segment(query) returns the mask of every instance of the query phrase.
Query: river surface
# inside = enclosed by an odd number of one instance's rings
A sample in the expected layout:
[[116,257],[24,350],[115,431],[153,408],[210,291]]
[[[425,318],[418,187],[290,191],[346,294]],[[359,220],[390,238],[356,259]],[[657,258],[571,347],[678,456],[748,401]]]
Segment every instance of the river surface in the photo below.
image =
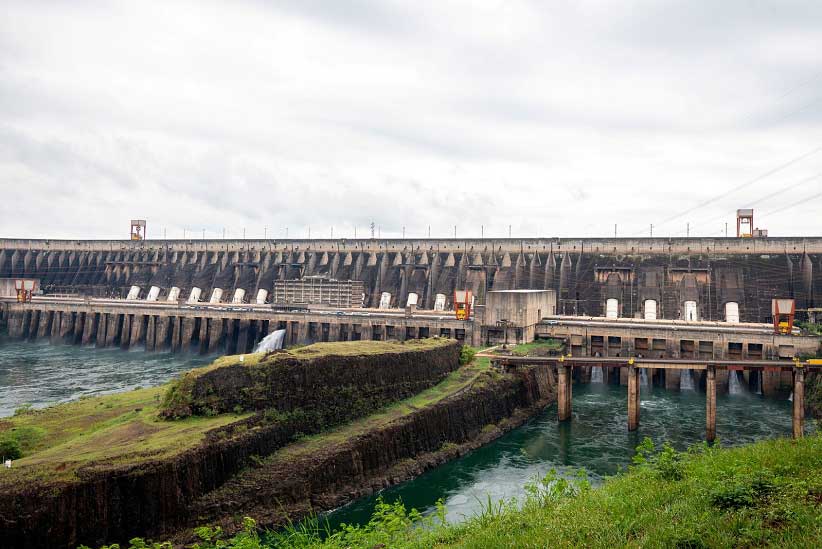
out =
[[[573,389],[573,420],[558,424],[555,404],[521,427],[462,458],[448,463],[407,482],[382,491],[381,495],[388,503],[400,498],[408,506],[430,514],[438,498],[444,500],[448,521],[459,521],[476,513],[490,496],[492,501],[523,495],[526,483],[554,468],[562,475],[571,476],[583,469],[594,485],[630,464],[637,445],[647,436],[659,445],[666,440],[680,450],[704,440],[705,424],[705,393],[693,391],[672,392],[661,388],[641,387],[640,429],[630,434],[627,429],[627,387],[593,383],[588,385],[575,385]],[[736,394],[717,396],[717,433],[722,445],[731,446],[753,442],[760,439],[791,435],[791,403],[741,391]],[[325,516],[332,529],[341,523],[364,524],[373,512],[376,495],[356,501]]]
[[125,351],[114,348],[100,349],[80,346],[0,340],[0,417],[11,415],[20,406],[29,404],[38,408],[87,396],[162,384],[183,371],[210,363],[214,357],[190,354],[148,353],[141,351]]

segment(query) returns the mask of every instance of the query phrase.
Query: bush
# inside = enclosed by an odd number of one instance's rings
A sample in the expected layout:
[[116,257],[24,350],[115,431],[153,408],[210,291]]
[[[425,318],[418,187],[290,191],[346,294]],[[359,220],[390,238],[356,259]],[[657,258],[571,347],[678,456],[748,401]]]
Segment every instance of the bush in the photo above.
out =
[[474,349],[464,344],[462,348],[461,348],[459,361],[460,365],[466,365],[472,362],[477,351]]
[[9,437],[0,438],[0,457],[14,460],[22,457],[22,451],[19,443],[16,439]]

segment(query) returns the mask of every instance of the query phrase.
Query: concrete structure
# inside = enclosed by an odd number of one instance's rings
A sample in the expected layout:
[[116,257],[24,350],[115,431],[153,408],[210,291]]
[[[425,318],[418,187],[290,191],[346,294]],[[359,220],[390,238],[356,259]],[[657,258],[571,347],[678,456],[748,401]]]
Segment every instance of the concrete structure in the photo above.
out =
[[366,307],[377,307],[382,293],[391,293],[393,307],[406,305],[410,293],[418,294],[417,308],[433,310],[437,293],[452,298],[454,289],[470,289],[481,306],[488,291],[514,289],[551,289],[556,292],[558,313],[605,316],[608,299],[618,301],[618,318],[644,317],[643,305],[654,300],[658,319],[684,319],[686,302],[693,302],[688,311],[699,320],[725,319],[727,302],[737,303],[740,322],[769,322],[771,297],[794,297],[801,312],[817,306],[822,296],[822,238],[704,238],[574,239],[536,238],[532,239],[275,240],[172,240],[112,241],[0,240],[0,277],[26,276],[41,279],[45,293],[124,297],[132,285],[140,287],[144,296],[152,285],[161,288],[160,301],[176,286],[185,301],[195,286],[207,297],[219,286],[229,298],[241,287],[247,296],[256,296],[260,288],[272,294],[275,281],[315,276],[363,282]]
[[20,304],[10,297],[0,300],[0,323],[11,338],[32,340],[46,338],[56,342],[152,351],[167,350],[173,352],[191,351],[205,353],[217,352],[230,354],[251,352],[262,338],[277,329],[286,329],[284,344],[289,345],[326,341],[383,340],[401,340],[440,336],[458,339],[467,343],[479,344],[479,329],[475,330],[473,321],[458,321],[451,315],[424,313],[409,315],[404,311],[309,309],[280,309],[269,306],[222,304],[173,304],[162,301],[156,302],[78,298],[36,298],[30,303]]
[[528,342],[533,341],[536,327],[543,317],[549,315],[554,315],[556,310],[556,296],[552,290],[499,290],[487,292],[487,300],[481,320],[484,340],[495,343],[505,341],[507,332],[507,340],[513,343]]
[[[668,320],[620,319],[615,321],[603,318],[557,316],[545,319],[536,326],[535,337],[542,339],[552,338],[565,341],[567,350],[573,357],[629,357],[662,359],[737,360],[741,361],[789,359],[801,355],[814,355],[820,351],[820,339],[816,337],[775,334],[771,324],[672,321]],[[763,371],[754,376],[744,375],[751,388],[761,390],[764,395],[773,395],[791,390],[791,379],[775,371]],[[680,372],[676,370],[649,370],[649,382],[677,390],[680,386]],[[604,371],[605,381],[626,385],[628,381],[628,370]],[[728,392],[727,372],[721,372],[718,382],[720,392]],[[705,382],[700,372],[694,372],[694,378],[699,387]],[[583,381],[590,375],[590,371],[580,367],[578,373]]]
[[[640,419],[640,395],[641,387],[639,371],[644,369],[676,371],[691,370],[704,372],[706,380],[706,441],[713,442],[716,436],[716,419],[717,415],[716,400],[718,372],[724,372],[726,378],[729,371],[740,368],[738,361],[687,359],[642,359],[552,357],[529,357],[500,355],[487,351],[476,356],[489,358],[494,366],[509,370],[548,364],[557,372],[557,401],[559,422],[572,419],[572,386],[573,370],[577,368],[619,368],[627,371],[627,385],[628,431],[638,430]],[[794,439],[804,435],[804,383],[806,371],[822,371],[822,359],[803,361],[796,359],[789,361],[749,361],[744,363],[744,370],[756,372],[775,370],[791,377],[793,391],[792,428]]]

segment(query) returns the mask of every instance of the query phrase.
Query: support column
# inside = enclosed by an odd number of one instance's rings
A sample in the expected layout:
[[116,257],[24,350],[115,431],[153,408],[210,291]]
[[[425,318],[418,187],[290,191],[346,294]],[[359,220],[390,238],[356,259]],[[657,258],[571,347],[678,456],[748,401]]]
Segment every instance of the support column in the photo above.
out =
[[153,315],[149,315],[147,324],[146,328],[145,339],[145,347],[147,352],[151,352],[155,351],[156,323],[156,317]]
[[208,345],[208,353],[216,353],[220,348],[220,344],[222,340],[223,328],[223,320],[220,318],[210,318],[208,324],[209,324]]
[[640,380],[638,370],[632,363],[627,368],[628,402],[628,431],[634,431],[638,429],[640,415],[639,411],[640,397]]
[[793,372],[793,415],[792,419],[793,429],[793,436],[795,439],[802,438],[804,434],[804,416],[805,412],[804,393],[804,367],[797,362]]
[[716,367],[708,364],[706,372],[706,441],[713,442],[716,437]]
[[181,321],[180,351],[186,352],[190,349],[194,332],[195,319],[192,317],[183,317]]
[[85,322],[86,313],[81,312],[77,312],[74,316],[74,321],[73,334],[71,337],[71,343],[74,344],[80,343],[82,341],[83,333]]
[[159,316],[155,322],[156,329],[155,330],[155,350],[160,351],[164,351],[168,349],[169,335],[170,325],[172,317],[163,316]]
[[171,352],[174,353],[179,352],[181,344],[182,318],[174,316],[171,319],[171,329],[172,333],[171,348]]
[[96,336],[97,320],[97,316],[94,312],[90,312],[85,315],[83,332],[81,341],[82,345],[89,345]]
[[681,382],[681,370],[672,368],[664,370],[665,386],[666,390],[679,390]]
[[59,334],[60,342],[65,343],[71,342],[74,329],[74,317],[71,311],[63,311],[61,317],[60,330]]
[[239,354],[243,354],[247,353],[248,349],[248,342],[249,330],[250,324],[248,320],[244,319],[238,319],[238,331],[236,353]]
[[309,338],[309,322],[306,320],[299,323],[297,329],[297,338],[299,344],[305,344],[310,343]]
[[571,403],[572,399],[572,389],[571,381],[572,375],[571,368],[562,363],[558,363],[557,367],[558,377],[557,395],[558,409],[558,421],[566,421],[571,419],[572,407]]
[[38,328],[37,333],[37,338],[45,338],[50,335],[50,331],[53,314],[53,312],[44,310],[40,314],[40,319]]
[[107,315],[108,319],[107,323],[105,345],[109,347],[114,345],[119,336],[119,331],[123,314],[111,313]]
[[122,314],[123,320],[120,332],[120,348],[124,350],[128,350],[129,348],[131,333],[131,328],[133,319],[133,315],[129,314]]
[[40,310],[32,310],[31,313],[30,323],[29,324],[28,337],[31,341],[37,339],[38,328],[40,319]]
[[129,343],[129,348],[136,348],[140,344],[145,342],[145,335],[143,331],[144,315],[134,315],[131,323],[131,327]]
[[209,328],[208,324],[210,319],[206,317],[202,317],[200,320],[199,345],[199,354],[205,354],[208,352],[209,344]]
[[106,313],[100,313],[99,315],[96,338],[96,347],[101,348],[105,347],[106,343],[106,330],[108,323],[108,319],[109,315]]

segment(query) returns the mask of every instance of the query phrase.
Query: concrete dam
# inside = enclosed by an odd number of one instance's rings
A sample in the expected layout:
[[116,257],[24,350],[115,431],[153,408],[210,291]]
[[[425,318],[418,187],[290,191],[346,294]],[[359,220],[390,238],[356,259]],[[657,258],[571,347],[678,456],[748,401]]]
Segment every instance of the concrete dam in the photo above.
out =
[[487,291],[518,289],[553,289],[556,293],[556,314],[573,315],[750,322],[769,322],[772,297],[795,298],[799,319],[822,300],[822,238],[701,238],[544,239],[262,240],[0,240],[0,278],[36,278],[45,294],[145,299],[149,301],[271,303],[276,283],[314,277],[361,282],[362,307],[404,308],[411,298],[419,309],[449,309],[455,289],[471,289],[478,305],[484,304]]

